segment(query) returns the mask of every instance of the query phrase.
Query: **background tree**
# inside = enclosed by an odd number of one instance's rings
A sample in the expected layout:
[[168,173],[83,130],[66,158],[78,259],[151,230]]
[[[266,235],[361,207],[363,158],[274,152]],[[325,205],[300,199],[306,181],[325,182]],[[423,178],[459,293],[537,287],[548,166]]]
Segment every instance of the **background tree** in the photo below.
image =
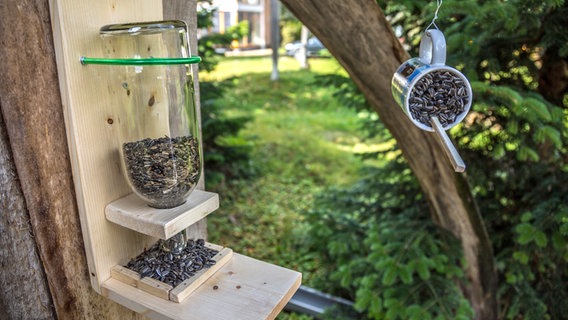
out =
[[434,136],[411,125],[399,106],[395,104],[390,93],[390,83],[394,70],[409,57],[394,34],[376,2],[368,0],[363,0],[352,2],[332,1],[328,2],[283,0],[283,2],[322,42],[346,70],[365,96],[370,104],[379,114],[384,125],[392,133],[418,179],[432,212],[434,220],[461,240],[463,250],[466,261],[466,276],[471,282],[464,290],[466,296],[472,303],[477,314],[484,319],[496,318],[497,307],[495,294],[496,288],[496,277],[491,244],[472,195],[464,175],[457,175],[451,168],[440,146]]
[[[204,153],[204,162],[206,163],[205,178],[209,185],[224,184],[227,178],[233,178],[237,176],[251,176],[254,170],[248,164],[250,147],[245,139],[238,138],[236,134],[250,121],[250,117],[238,116],[228,117],[222,110],[223,106],[217,102],[223,96],[225,91],[233,88],[232,80],[222,82],[208,81],[200,81],[201,114],[202,134]],[[209,33],[199,39],[198,44],[198,55],[203,58],[199,66],[201,71],[209,72],[215,69],[219,61],[219,56],[215,50],[219,48],[229,48],[233,40],[240,40],[249,32],[249,24],[246,19],[228,28],[225,33]],[[206,29],[213,26],[213,17],[218,8],[211,6],[212,1],[199,1],[197,7],[197,29]]]
[[[382,123],[395,138],[417,180],[410,175],[405,162],[396,157],[387,167],[369,173],[369,177],[348,191],[338,191],[323,198],[319,207],[312,215],[315,248],[321,248],[332,277],[338,284],[334,289],[355,298],[357,308],[372,318],[472,318],[471,311],[456,292],[457,284],[474,309],[477,319],[514,318],[541,319],[547,316],[560,319],[566,306],[551,297],[566,297],[566,288],[555,284],[566,282],[568,223],[566,211],[566,149],[562,142],[567,136],[566,113],[558,102],[566,103],[565,73],[563,68],[551,75],[544,66],[546,56],[556,57],[554,65],[562,66],[566,61],[566,32],[547,21],[563,22],[566,18],[564,1],[511,1],[507,2],[445,1],[437,22],[448,40],[448,64],[459,67],[473,81],[475,105],[469,117],[452,132],[468,165],[468,185],[463,176],[449,174],[438,144],[430,143],[431,137],[416,135],[397,105],[393,104],[390,92],[390,77],[400,62],[408,58],[372,0],[343,4],[331,1],[324,4],[283,0],[286,6],[319,37],[334,56],[341,62],[372,108],[378,112]],[[404,31],[400,36],[414,57],[422,33],[431,20],[435,9],[435,1],[379,1],[391,24]],[[325,80],[337,87],[341,97],[351,90],[343,80],[335,78]],[[548,87],[536,83],[553,76],[554,98],[548,98]],[[456,237],[462,245],[464,261],[454,245]],[[431,211],[434,223],[428,222],[426,211]],[[485,220],[481,221],[476,207],[481,209]],[[377,123],[373,123],[377,132],[384,135]],[[464,274],[454,268],[463,264]],[[499,291],[494,266],[499,273]],[[484,224],[492,236],[489,242]]]

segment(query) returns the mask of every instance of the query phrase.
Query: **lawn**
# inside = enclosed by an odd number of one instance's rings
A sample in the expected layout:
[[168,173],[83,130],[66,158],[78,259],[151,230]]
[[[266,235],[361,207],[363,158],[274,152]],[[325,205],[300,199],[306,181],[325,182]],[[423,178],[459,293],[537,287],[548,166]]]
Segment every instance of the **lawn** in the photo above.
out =
[[200,74],[200,81],[219,81],[230,79],[235,86],[217,101],[223,106],[223,111],[228,117],[245,115],[254,117],[239,134],[251,147],[250,161],[257,174],[254,179],[234,179],[221,184],[207,184],[208,189],[219,193],[221,200],[220,207],[208,220],[209,238],[211,242],[230,247],[237,252],[302,272],[304,284],[310,286],[315,277],[326,277],[318,272],[318,257],[302,245],[306,230],[303,214],[312,208],[314,197],[332,186],[347,186],[359,178],[362,166],[369,165],[356,155],[358,151],[381,147],[380,143],[372,144],[363,140],[365,133],[360,126],[361,114],[340,104],[332,94],[334,89],[315,84],[314,80],[319,74],[346,73],[334,59],[311,59],[311,70],[301,70],[294,58],[282,57],[279,62],[280,80],[270,81],[271,61],[269,57],[257,58],[239,58],[223,59],[214,72]]

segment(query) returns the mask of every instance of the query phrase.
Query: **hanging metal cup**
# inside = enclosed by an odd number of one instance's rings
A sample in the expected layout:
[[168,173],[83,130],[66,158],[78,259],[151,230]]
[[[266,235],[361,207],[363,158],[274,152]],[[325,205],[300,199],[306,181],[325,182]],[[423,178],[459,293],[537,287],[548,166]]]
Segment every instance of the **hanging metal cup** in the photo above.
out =
[[469,111],[472,101],[472,91],[470,83],[462,73],[455,69],[446,65],[446,44],[444,35],[441,31],[432,29],[425,32],[420,44],[420,58],[412,58],[403,63],[396,71],[392,79],[392,93],[395,100],[401,107],[412,123],[423,130],[433,132],[437,134],[456,172],[464,172],[465,164],[445,132],[463,120]]
[[459,71],[446,65],[446,44],[444,35],[440,30],[427,30],[421,40],[420,49],[420,57],[410,59],[402,64],[396,71],[392,80],[392,93],[395,100],[402,108],[413,124],[423,130],[434,131],[431,121],[431,117],[437,117],[440,121],[444,130],[448,130],[463,120],[471,107],[472,99],[472,92],[470,84],[466,77]]

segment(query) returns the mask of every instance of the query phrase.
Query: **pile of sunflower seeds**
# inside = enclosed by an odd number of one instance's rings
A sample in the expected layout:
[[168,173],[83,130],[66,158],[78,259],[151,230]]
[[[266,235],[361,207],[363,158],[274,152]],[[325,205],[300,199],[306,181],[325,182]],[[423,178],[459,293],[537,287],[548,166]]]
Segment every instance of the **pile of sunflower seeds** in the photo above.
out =
[[135,258],[128,262],[125,267],[139,273],[141,278],[148,277],[155,279],[175,287],[187,279],[195,275],[199,271],[210,267],[216,263],[212,258],[219,252],[204,246],[205,242],[202,238],[195,241],[190,239],[185,249],[179,253],[168,252],[163,250],[160,242],[161,240]]
[[123,144],[124,159],[126,170],[134,189],[154,207],[159,208],[170,208],[183,204],[188,194],[196,184],[199,178],[200,166],[199,148],[197,138],[190,136],[185,136],[170,138],[168,136],[156,139],[149,138],[134,142],[130,142]]
[[417,81],[409,97],[409,110],[413,119],[427,126],[431,127],[431,117],[437,116],[440,122],[444,127],[455,122],[456,118],[463,112],[470,99],[466,84],[462,78],[452,72],[444,70],[430,72]]

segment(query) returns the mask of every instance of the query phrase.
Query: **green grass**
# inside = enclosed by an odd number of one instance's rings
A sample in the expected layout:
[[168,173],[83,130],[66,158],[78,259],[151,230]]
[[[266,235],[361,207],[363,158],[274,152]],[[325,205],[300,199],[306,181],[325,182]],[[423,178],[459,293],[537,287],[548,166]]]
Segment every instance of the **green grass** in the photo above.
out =
[[[220,208],[209,217],[208,226],[210,241],[229,247],[239,253],[303,272],[303,284],[310,285],[315,277],[326,277],[318,273],[318,257],[303,246],[307,227],[302,215],[312,208],[314,197],[330,186],[347,186],[359,178],[359,170],[364,164],[355,151],[374,147],[361,141],[364,134],[360,128],[358,113],[339,104],[332,94],[331,88],[314,85],[314,79],[319,74],[344,72],[334,59],[310,60],[311,70],[300,70],[296,61],[285,57],[280,60],[280,81],[270,81],[271,58],[224,59],[214,72],[200,75],[201,79],[220,81],[230,79],[236,85],[218,101],[228,116],[253,115],[253,119],[240,134],[252,147],[251,162],[258,174],[253,180],[241,179],[233,180],[217,185],[208,185],[208,189],[218,192],[221,199]],[[303,319],[295,314],[287,319]]]
[[[217,80],[221,80],[236,76],[255,74],[261,74],[268,75],[269,80],[272,69],[272,61],[270,57],[237,57],[223,59],[216,69],[212,72],[208,73],[200,73],[200,79],[208,81]],[[309,62],[311,71],[317,74],[340,73],[345,75],[346,73],[340,65],[334,59],[323,58],[319,59],[310,59]],[[278,62],[278,68],[280,72],[300,71],[301,69],[297,61],[291,57],[281,56]]]

